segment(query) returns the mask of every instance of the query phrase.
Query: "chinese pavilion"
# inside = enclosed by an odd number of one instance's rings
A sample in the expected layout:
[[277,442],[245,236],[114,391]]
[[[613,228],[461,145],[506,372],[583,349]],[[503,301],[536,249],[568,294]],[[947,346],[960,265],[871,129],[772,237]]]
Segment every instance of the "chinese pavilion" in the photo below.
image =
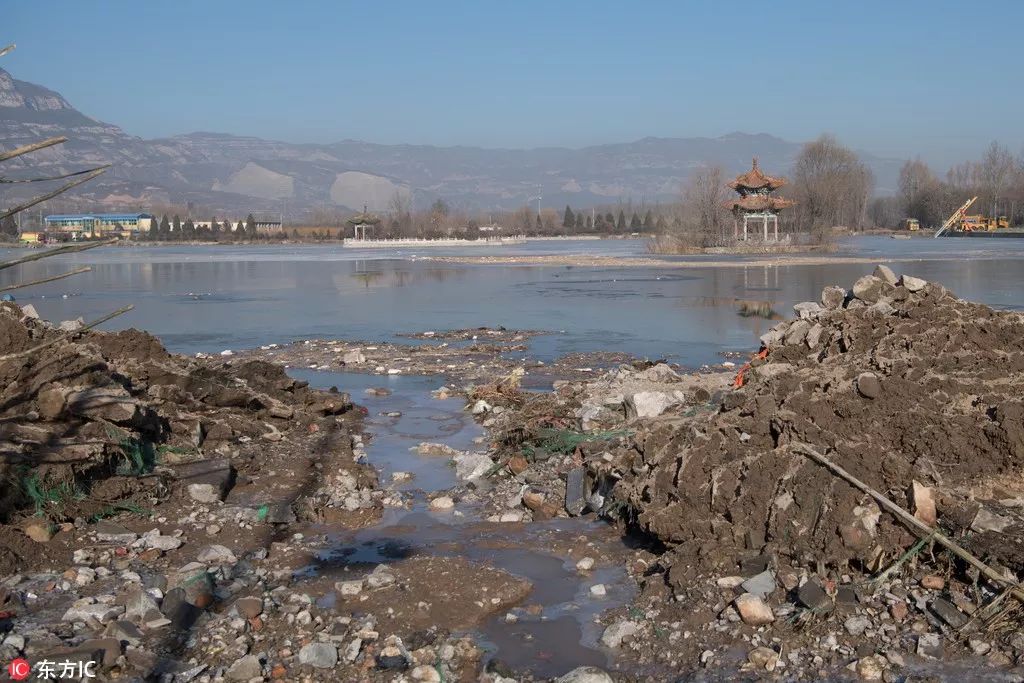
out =
[[347,219],[346,223],[353,228],[353,236],[355,240],[366,240],[367,236],[366,232],[368,228],[372,229],[377,227],[381,222],[380,218],[368,212],[366,205],[364,205],[363,212]]
[[763,228],[763,240],[769,241],[769,223],[773,224],[774,240],[778,241],[778,215],[781,210],[795,204],[792,200],[771,196],[774,191],[786,184],[785,178],[769,176],[761,171],[758,164],[758,159],[754,156],[751,170],[738,176],[728,185],[738,193],[739,197],[726,202],[725,206],[734,213],[734,237],[739,240],[739,220],[742,215],[743,241],[748,240],[748,223],[753,221],[755,225],[760,222]]

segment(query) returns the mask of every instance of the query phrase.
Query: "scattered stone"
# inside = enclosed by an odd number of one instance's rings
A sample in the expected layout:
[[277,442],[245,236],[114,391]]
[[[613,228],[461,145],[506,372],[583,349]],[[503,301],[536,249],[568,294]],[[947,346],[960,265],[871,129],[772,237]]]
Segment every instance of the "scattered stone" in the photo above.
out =
[[494,463],[489,456],[484,453],[472,452],[458,453],[452,459],[455,465],[456,475],[458,478],[467,481],[477,479],[481,477],[494,467]]
[[753,649],[748,654],[747,658],[749,663],[756,669],[773,671],[779,662],[779,655],[775,650],[762,646]]
[[941,658],[943,650],[940,635],[933,633],[925,633],[918,636],[917,649],[917,654],[923,657],[934,659]]
[[797,597],[801,604],[810,609],[818,611],[829,609],[832,607],[832,602],[829,596],[817,578],[811,578],[798,588],[797,593]]
[[873,271],[873,276],[895,287],[898,283],[899,279],[889,266],[878,264]]
[[53,529],[48,519],[43,517],[31,517],[24,521],[21,526],[21,530],[32,540],[38,543],[46,543],[50,541],[53,535]]
[[958,629],[964,626],[968,621],[968,617],[949,601],[941,597],[936,597],[931,602],[929,607],[932,612],[953,629]]
[[654,391],[641,391],[631,395],[625,400],[625,405],[627,417],[634,418],[651,418],[660,416],[673,407],[678,405],[685,399],[685,395],[679,391],[668,392]]
[[342,360],[346,365],[353,364],[360,364],[366,362],[366,358],[360,349],[353,349],[343,354]]
[[793,308],[799,319],[805,320],[817,318],[824,310],[822,306],[815,302],[802,302],[795,305]]
[[863,615],[854,615],[847,618],[844,623],[845,630],[852,636],[857,637],[862,635],[872,624],[871,620],[867,617]]
[[431,510],[438,511],[444,511],[451,510],[454,506],[454,502],[450,496],[440,496],[431,500],[429,506]]
[[246,618],[253,618],[262,614],[264,609],[263,601],[260,597],[243,597],[236,600],[234,604],[239,613]]
[[936,506],[933,497],[932,489],[923,485],[916,481],[912,481],[909,494],[912,510],[915,517],[929,526],[934,526],[937,521],[937,515]]
[[911,293],[915,293],[924,289],[928,282],[925,280],[904,274],[900,280],[900,284]]
[[886,659],[878,655],[871,655],[858,660],[855,666],[856,673],[861,680],[870,681],[878,681],[882,680],[886,669]]
[[556,679],[554,683],[614,683],[614,679],[607,673],[601,669],[593,666],[583,666],[572,670]]
[[638,631],[638,627],[635,622],[627,620],[620,620],[607,627],[601,637],[601,642],[604,646],[614,649],[619,647],[622,643],[624,639],[633,636]]
[[215,544],[207,547],[198,554],[197,559],[201,563],[221,565],[224,564],[232,565],[238,562],[232,551],[228,548],[222,545]]
[[856,380],[856,384],[857,390],[863,397],[871,399],[877,398],[881,393],[881,384],[878,378],[874,373],[868,372],[859,374]]
[[362,592],[363,584],[362,580],[355,580],[351,581],[347,581],[337,582],[334,589],[338,590],[339,594],[346,597],[360,594]]
[[924,588],[931,590],[941,590],[946,586],[943,577],[935,575],[925,575],[920,581],[920,585]]
[[123,606],[108,604],[97,603],[93,604],[84,603],[80,600],[74,604],[63,615],[62,620],[66,622],[83,622],[88,623],[92,620],[105,624],[122,615],[126,609]]
[[146,591],[137,589],[130,592],[125,596],[124,606],[126,618],[137,621],[141,621],[151,613],[159,613],[159,605],[153,596]]
[[124,620],[118,620],[110,622],[104,632],[104,635],[116,639],[120,642],[132,645],[137,645],[143,640],[144,635],[140,629],[135,624],[130,621]]
[[396,583],[396,577],[391,568],[384,564],[378,564],[375,568],[365,579],[366,586],[372,589],[382,588]]
[[765,598],[776,590],[777,586],[774,573],[770,570],[766,570],[758,574],[743,581],[741,586],[746,592],[762,598]]
[[750,593],[746,593],[739,596],[735,599],[734,604],[739,613],[742,620],[748,625],[759,626],[773,622],[775,618],[774,614],[771,608],[762,598]]
[[1012,524],[1012,520],[1006,517],[992,512],[981,506],[978,511],[970,527],[975,531],[982,532],[988,531],[1002,532]]
[[577,516],[582,514],[587,505],[587,500],[585,488],[586,472],[585,467],[576,467],[568,472],[566,483],[565,500],[564,508],[572,516]]
[[187,490],[188,494],[192,500],[200,503],[211,504],[222,502],[221,493],[219,489],[213,485],[208,483],[194,483],[188,485]]
[[409,673],[409,675],[413,681],[422,681],[426,683],[440,683],[442,680],[440,675],[434,666],[425,665],[421,665],[412,669]]
[[577,570],[581,572],[586,572],[591,570],[594,566],[595,562],[593,558],[589,557],[585,557],[578,560],[575,566]]
[[841,308],[846,298],[847,294],[846,289],[833,285],[823,288],[821,295],[821,303],[824,308],[830,310],[835,310]]
[[596,584],[591,586],[589,591],[591,596],[600,598],[605,597],[607,593],[606,588],[603,584]]
[[336,647],[330,643],[314,642],[306,645],[301,648],[298,655],[300,664],[312,666],[321,669],[328,669],[332,668],[337,664],[338,658],[338,652]]
[[486,401],[481,399],[474,403],[471,409],[471,413],[474,415],[479,415],[483,414],[492,410],[492,406]]
[[874,303],[879,299],[886,285],[885,281],[869,274],[858,279],[854,284],[852,290],[854,297],[869,304]]
[[248,681],[254,678],[262,678],[262,668],[258,658],[254,655],[246,655],[235,661],[226,671],[225,676],[228,680],[244,681]]

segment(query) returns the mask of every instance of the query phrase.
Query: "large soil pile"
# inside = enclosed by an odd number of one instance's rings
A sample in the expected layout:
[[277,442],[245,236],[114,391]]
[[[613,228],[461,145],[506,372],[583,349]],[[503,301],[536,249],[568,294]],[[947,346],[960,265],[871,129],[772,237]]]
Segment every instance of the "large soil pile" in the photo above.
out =
[[[314,391],[287,376],[280,367],[259,361],[247,361],[230,368],[218,368],[208,363],[169,354],[155,337],[132,329],[114,334],[87,331],[73,334],[28,315],[14,303],[3,303],[0,311],[0,367],[0,523],[13,522],[26,515],[44,515],[55,522],[100,515],[139,496],[161,497],[180,473],[201,460],[220,459],[201,473],[208,482],[214,465],[230,472],[260,469],[273,460],[266,445],[277,442],[280,452],[292,447],[291,434],[312,436],[318,420],[348,411],[352,406],[346,395]],[[228,482],[213,478],[222,495]],[[57,342],[41,350],[24,354],[51,340]]]
[[[762,338],[769,353],[743,373],[744,386],[725,395],[718,411],[708,420],[659,420],[640,427],[632,450],[616,469],[623,474],[613,493],[631,508],[640,527],[665,543],[672,551],[666,557],[671,584],[680,584],[689,568],[731,565],[753,554],[771,554],[795,564],[875,566],[903,550],[914,539],[860,491],[788,446],[803,442],[824,453],[855,476],[909,509],[908,489],[914,481],[944,492],[939,497],[940,520],[948,525],[958,516],[968,526],[974,514],[966,487],[998,499],[1019,496],[1019,474],[1024,455],[1024,316],[960,300],[939,285],[908,277],[898,279],[886,268],[857,281],[851,291],[831,286],[822,293],[822,303],[798,304],[799,319],[783,322]],[[1012,567],[1020,562],[1009,550],[999,558]]]

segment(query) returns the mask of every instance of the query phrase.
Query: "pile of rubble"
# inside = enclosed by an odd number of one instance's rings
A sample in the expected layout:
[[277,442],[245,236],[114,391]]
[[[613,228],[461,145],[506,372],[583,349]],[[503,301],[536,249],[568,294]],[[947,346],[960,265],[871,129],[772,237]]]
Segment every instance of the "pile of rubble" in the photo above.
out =
[[[153,336],[134,330],[104,334],[41,321],[30,306],[0,303],[0,478],[0,658],[101,660],[104,675],[182,681],[240,676],[189,660],[197,635],[225,621],[211,611],[244,622],[231,639],[232,656],[251,665],[253,640],[243,635],[259,628],[237,599],[280,587],[266,602],[268,612],[278,611],[275,595],[288,601],[296,568],[309,561],[309,541],[291,531],[304,523],[330,521],[357,527],[379,517],[382,495],[358,434],[361,417],[345,393],[316,391],[286,375],[279,366],[256,360],[195,360],[168,353]],[[283,670],[306,664],[297,647],[295,656],[261,656],[268,675],[276,662]]]
[[[615,646],[666,672],[731,664],[732,647],[745,643],[750,649],[746,668],[814,679],[845,667],[866,680],[899,680],[898,670],[935,658],[982,657],[994,665],[1024,664],[1024,639],[1019,636],[1018,604],[1002,599],[1024,573],[1024,325],[1023,315],[957,299],[942,286],[880,267],[850,288],[826,287],[820,301],[797,304],[794,319],[781,322],[762,337],[762,351],[737,372],[680,376],[664,364],[642,370],[626,365],[592,382],[563,384],[553,395],[532,398],[504,415],[493,433],[500,448],[514,434],[507,462],[518,486],[555,492],[555,515],[592,510],[622,521],[650,545],[650,564],[636,570],[643,594],[624,618],[607,621]],[[868,487],[954,540],[1005,580],[995,581],[911,531],[864,489]],[[556,459],[558,465],[515,460],[531,447],[538,405],[547,425],[578,432],[576,447]],[[809,447],[846,471],[846,479],[806,454]]]

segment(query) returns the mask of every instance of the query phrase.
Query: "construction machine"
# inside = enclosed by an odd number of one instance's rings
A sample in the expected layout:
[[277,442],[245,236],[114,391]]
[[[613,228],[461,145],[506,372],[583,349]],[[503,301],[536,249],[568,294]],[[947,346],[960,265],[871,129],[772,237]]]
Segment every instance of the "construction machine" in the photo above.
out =
[[958,229],[962,229],[962,225],[966,215],[966,211],[977,201],[978,197],[976,196],[968,200],[949,216],[939,229],[935,232],[934,237],[938,238],[947,230],[956,225]]
[[920,224],[918,219],[914,218],[907,218],[904,222],[904,228],[909,231],[920,231]]

